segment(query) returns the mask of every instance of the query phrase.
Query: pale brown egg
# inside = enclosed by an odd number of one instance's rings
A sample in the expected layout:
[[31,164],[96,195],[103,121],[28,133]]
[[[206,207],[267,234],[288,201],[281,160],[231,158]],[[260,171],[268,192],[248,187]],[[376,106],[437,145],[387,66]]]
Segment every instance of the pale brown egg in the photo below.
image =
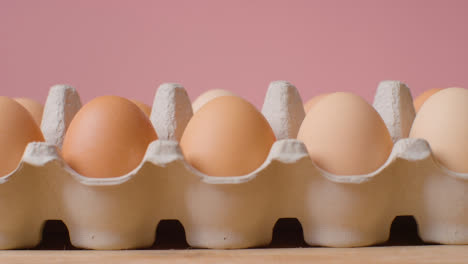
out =
[[329,94],[321,94],[313,97],[304,104],[304,109],[306,114],[308,113],[311,108],[315,105],[323,98]]
[[297,138],[305,143],[311,158],[318,167],[337,175],[352,175],[367,174],[376,170],[384,164],[392,151],[393,143],[387,127],[377,111],[362,98],[352,93],[337,92],[329,95],[321,99],[307,114],[301,125]]
[[468,99],[468,90],[461,88],[447,88],[433,95],[423,104],[414,121],[409,136],[412,138],[421,138],[427,140],[435,157],[441,165],[453,171],[463,173],[468,173]]
[[0,96],[0,176],[6,175],[16,169],[22,157],[28,143],[33,142],[39,142],[44,141],[41,131],[33,118],[24,107],[14,100],[7,97]]
[[137,105],[148,117],[151,115],[151,107],[146,104],[142,102],[137,100],[131,99],[130,101]]
[[426,100],[436,93],[442,90],[441,88],[432,88],[434,89],[430,89],[424,92],[414,99],[414,107],[416,112],[418,112],[423,104],[427,101]]
[[42,104],[32,99],[28,98],[14,98],[15,102],[16,101],[24,107],[32,116],[35,121],[38,125],[40,128],[44,108]]
[[213,89],[205,92],[198,97],[196,99],[192,104],[193,112],[197,112],[200,108],[208,102],[218,97],[223,96],[236,96],[235,94],[229,91],[220,89]]
[[206,174],[212,176],[239,176],[248,174],[258,168],[266,159],[275,140],[274,132],[265,118],[253,105],[241,98],[236,96],[223,96],[214,99],[207,103],[195,113],[186,127],[180,142],[180,145],[185,158],[193,167]]
[[117,96],[103,96],[94,99],[81,108],[73,119],[66,133],[63,143],[62,152],[64,160],[68,163],[68,165],[83,176],[99,178],[115,177],[124,175],[136,168],[142,161],[148,146],[151,142],[157,139],[157,135],[149,119],[135,104],[128,100]]

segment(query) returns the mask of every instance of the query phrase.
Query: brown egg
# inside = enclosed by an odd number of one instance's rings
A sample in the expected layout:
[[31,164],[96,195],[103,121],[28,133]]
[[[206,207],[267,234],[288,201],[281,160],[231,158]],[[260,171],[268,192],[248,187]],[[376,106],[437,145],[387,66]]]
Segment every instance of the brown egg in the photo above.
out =
[[427,140],[436,159],[445,167],[453,171],[463,173],[468,173],[468,90],[461,88],[448,88],[440,91],[430,97],[423,105],[417,114],[412,126],[409,137],[414,138],[421,138]]
[[339,92],[331,94],[320,100],[307,114],[300,128],[297,138],[305,143],[311,158],[317,166],[329,172],[339,175],[352,175],[367,174],[376,170],[386,162],[392,150],[393,145],[391,137],[384,122],[376,110],[363,99],[355,94]]
[[198,97],[196,99],[192,104],[193,112],[197,112],[200,108],[208,102],[218,97],[223,96],[236,96],[235,94],[229,91],[221,89],[213,89],[205,92]]
[[130,100],[132,102],[138,106],[148,117],[151,115],[151,107],[140,101],[136,100],[132,100],[134,99]]
[[7,97],[0,96],[0,176],[6,175],[16,169],[22,157],[28,143],[35,142],[44,141],[43,136],[37,124],[27,110],[14,100]]
[[313,97],[304,104],[304,108],[306,115],[310,110],[314,105],[315,105],[323,98],[329,94],[321,94]]
[[189,122],[185,130],[181,139],[180,145],[186,160],[194,167],[206,174],[212,176],[236,176],[245,175],[257,169],[266,159],[272,145],[275,141],[275,136],[269,124],[265,118],[253,105],[241,98],[236,96],[222,96],[212,100],[199,109]]
[[430,89],[424,92],[415,99],[414,102],[415,111],[418,112],[423,104],[425,103],[427,99],[436,93],[442,90],[441,88],[432,88],[434,89]]
[[41,125],[42,117],[44,108],[42,104],[32,99],[26,98],[15,98],[14,100],[16,101],[24,107],[30,113],[37,124],[39,126]]
[[122,176],[134,169],[141,163],[149,143],[157,139],[156,133],[149,119],[135,104],[128,100],[117,96],[103,96],[94,99],[80,109],[72,121],[68,129],[63,142],[62,152],[65,160],[69,166],[82,175],[89,177],[101,178]]

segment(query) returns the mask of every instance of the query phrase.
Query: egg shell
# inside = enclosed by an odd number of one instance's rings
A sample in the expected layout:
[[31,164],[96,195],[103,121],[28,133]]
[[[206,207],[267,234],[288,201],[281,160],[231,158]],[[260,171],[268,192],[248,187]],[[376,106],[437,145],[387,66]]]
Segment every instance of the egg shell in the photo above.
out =
[[0,96],[0,172],[0,176],[6,175],[18,167],[22,156],[28,143],[39,141],[44,141],[43,136],[38,126],[29,112],[19,103],[7,97]]
[[90,177],[117,177],[126,174],[138,166],[141,162],[145,153],[149,143],[157,139],[156,133],[148,117],[133,103],[127,99],[115,96],[103,96],[94,99],[80,109],[71,122],[63,142],[62,151],[64,159],[68,164],[71,167],[81,174]]
[[218,97],[223,96],[236,96],[236,94],[227,90],[219,89],[213,89],[205,92],[200,95],[196,98],[192,104],[193,112],[197,112],[200,108],[210,101]]
[[305,143],[312,160],[321,168],[332,173],[342,175],[351,175],[366,174],[374,171],[383,165],[388,158],[392,149],[393,145],[392,139],[383,120],[373,107],[360,97],[351,93],[338,92],[333,94],[328,95],[320,100],[307,114],[301,125],[297,138]]
[[[301,99],[293,84],[282,81],[270,83],[262,111],[278,138],[286,136],[274,143],[265,162],[255,172],[239,177],[214,177],[205,175],[194,169],[185,161],[174,135],[181,132],[191,116],[192,109],[184,88],[177,84],[162,84],[156,93],[152,116],[153,126],[160,131],[166,131],[164,138],[153,142],[149,145],[142,163],[134,170],[123,176],[114,178],[91,178],[80,175],[65,165],[55,142],[60,142],[69,116],[73,116],[80,101],[75,90],[68,86],[56,86],[51,89],[45,106],[43,127],[49,131],[48,142],[29,143],[18,169],[0,179],[0,214],[0,249],[33,247],[40,242],[44,220],[61,218],[68,228],[72,246],[96,249],[124,249],[150,247],[155,241],[154,231],[161,219],[178,219],[184,227],[187,242],[191,247],[212,248],[244,248],[264,246],[271,242],[273,229],[278,218],[297,218],[302,225],[305,243],[316,246],[352,247],[378,244],[388,240],[391,223],[397,215],[413,215],[417,221],[419,235],[424,242],[448,244],[468,244],[468,175],[447,170],[436,163],[427,142],[422,139],[406,138],[414,115],[412,98],[406,85],[397,81],[384,81],[379,84],[373,105],[382,117],[395,143],[391,154],[385,165],[370,174],[343,177],[321,170],[313,164],[303,143],[287,136],[298,130],[304,111]],[[161,108],[161,115],[153,115],[157,108]],[[53,126],[59,128],[52,136]]]
[[28,98],[15,98],[14,100],[16,101],[24,107],[32,116],[38,126],[42,125],[41,124],[43,112],[44,108],[42,104],[32,99]]
[[410,133],[410,137],[415,138],[421,138],[427,140],[435,156],[440,164],[451,170],[462,173],[468,173],[468,141],[467,137],[468,133],[468,90],[461,88],[447,88],[431,96],[422,106],[415,119]]
[[180,143],[184,156],[190,164],[205,174],[213,176],[238,176],[247,174],[258,168],[266,159],[272,145],[275,141],[275,136],[268,122],[258,110],[248,102],[241,98],[236,96],[223,96],[211,100],[196,112],[189,122],[186,127]]
[[422,93],[422,94],[415,98],[414,103],[414,107],[416,112],[418,112],[422,106],[427,100],[429,98],[436,93],[442,90],[443,89],[437,88],[432,88],[434,89],[430,89]]
[[314,106],[322,99],[328,95],[329,94],[322,94],[315,96],[310,99],[305,103],[304,108],[305,113],[308,113],[310,109]]
[[132,100],[134,99],[130,100],[132,102],[137,105],[140,109],[141,110],[149,117],[151,114],[151,107],[150,107],[144,103],[140,101],[136,100]]

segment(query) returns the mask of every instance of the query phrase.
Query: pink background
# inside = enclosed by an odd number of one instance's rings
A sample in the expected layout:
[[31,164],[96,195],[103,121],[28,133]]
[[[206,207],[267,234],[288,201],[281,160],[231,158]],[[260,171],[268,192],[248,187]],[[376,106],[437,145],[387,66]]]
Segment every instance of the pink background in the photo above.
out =
[[371,102],[379,80],[394,79],[406,82],[416,95],[429,88],[455,86],[468,87],[468,1],[251,1],[48,1],[10,1],[0,0],[0,95],[32,97],[44,102],[50,85],[61,83],[71,84],[78,89],[84,102],[99,95],[114,94],[151,103],[156,87],[163,82],[178,82],[184,85],[193,99],[206,89],[219,88],[232,90],[261,107],[268,83],[274,80],[288,80],[297,86],[304,100],[318,93],[337,91],[354,91]]

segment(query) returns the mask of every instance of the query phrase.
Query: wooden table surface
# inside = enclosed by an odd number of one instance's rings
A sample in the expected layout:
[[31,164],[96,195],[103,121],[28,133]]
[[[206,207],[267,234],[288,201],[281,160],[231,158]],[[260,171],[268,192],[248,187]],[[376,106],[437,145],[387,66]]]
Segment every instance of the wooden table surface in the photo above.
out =
[[0,251],[0,263],[77,263],[153,263],[157,262],[172,263],[289,263],[308,263],[312,262],[329,263],[468,263],[468,246],[400,246],[353,248],[298,248],[223,250],[202,250],[198,249],[180,250],[140,250],[104,251],[82,250],[78,251],[56,250],[24,250]]

